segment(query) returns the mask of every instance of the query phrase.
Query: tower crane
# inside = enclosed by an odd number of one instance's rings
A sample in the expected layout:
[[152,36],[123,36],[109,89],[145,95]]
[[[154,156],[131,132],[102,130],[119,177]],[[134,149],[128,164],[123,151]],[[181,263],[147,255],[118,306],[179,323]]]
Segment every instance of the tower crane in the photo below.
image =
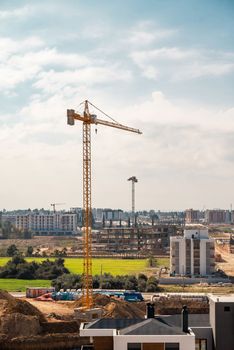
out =
[[55,214],[56,210],[56,206],[59,205],[65,205],[65,203],[51,203],[53,204],[49,204],[53,207],[53,211]]
[[[83,303],[83,308],[90,309],[93,305],[93,290],[92,267],[92,252],[91,213],[91,142],[91,124],[99,125],[98,124],[140,134],[141,134],[140,130],[123,125],[117,122],[87,100],[84,101],[84,109],[83,114],[76,113],[74,109],[67,109],[67,125],[75,125],[75,120],[83,122],[83,202],[84,222],[83,245],[83,281],[82,285]],[[96,108],[100,112],[111,119],[113,121],[98,119],[96,115],[90,113],[89,106]]]
[[139,182],[138,181],[136,177],[137,176],[133,176],[129,178],[128,181],[132,181],[132,224],[134,227],[135,211],[135,183]]

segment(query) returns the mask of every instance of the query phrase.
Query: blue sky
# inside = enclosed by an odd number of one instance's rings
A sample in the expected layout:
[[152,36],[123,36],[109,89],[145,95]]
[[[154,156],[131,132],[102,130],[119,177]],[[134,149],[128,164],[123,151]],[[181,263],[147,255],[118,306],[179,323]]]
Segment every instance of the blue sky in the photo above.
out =
[[93,135],[93,206],[130,209],[130,184],[126,181],[128,177],[134,175],[138,177],[136,207],[140,209],[146,208],[176,210],[192,207],[199,208],[228,207],[233,200],[234,104],[233,100],[234,52],[234,2],[230,0],[184,1],[161,0],[149,1],[1,1],[0,6],[0,95],[1,109],[0,113],[1,171],[0,208],[49,207],[50,202],[65,202],[67,208],[82,205],[82,193],[81,125],[71,128],[66,125],[66,108],[79,109],[79,102],[88,99],[122,123],[142,129],[143,136],[133,135],[103,127],[98,127],[98,133]]

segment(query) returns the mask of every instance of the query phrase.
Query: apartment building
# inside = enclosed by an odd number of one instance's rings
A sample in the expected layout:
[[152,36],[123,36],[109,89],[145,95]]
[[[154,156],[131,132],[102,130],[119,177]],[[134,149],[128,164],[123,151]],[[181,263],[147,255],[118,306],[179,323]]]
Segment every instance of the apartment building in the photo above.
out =
[[205,215],[205,222],[208,224],[225,224],[231,223],[231,212],[227,210],[219,209],[215,209],[211,210],[206,210]]
[[20,215],[16,215],[15,224],[18,229],[25,230],[29,230],[39,235],[62,235],[75,234],[77,231],[77,215],[74,213],[65,213],[61,212],[53,213],[42,213],[31,213]]
[[185,214],[185,220],[186,224],[191,224],[198,223],[200,218],[200,211],[198,210],[190,209],[186,209]]
[[175,275],[180,275],[197,276],[195,275],[204,276],[211,275],[214,271],[215,266],[214,245],[214,240],[208,237],[208,229],[204,228],[197,228],[193,229],[188,229],[184,231],[184,237],[170,237],[170,265],[171,273]]

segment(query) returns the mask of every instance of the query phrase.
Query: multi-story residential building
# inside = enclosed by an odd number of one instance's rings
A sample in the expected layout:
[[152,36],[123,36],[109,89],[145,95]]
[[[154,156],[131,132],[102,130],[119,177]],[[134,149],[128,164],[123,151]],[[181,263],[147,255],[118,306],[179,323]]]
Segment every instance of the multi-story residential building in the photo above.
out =
[[30,230],[36,234],[49,235],[58,235],[75,234],[77,231],[77,215],[74,213],[66,213],[62,212],[50,213],[34,213],[30,212],[30,213],[22,215],[16,215],[16,219],[15,226],[19,229],[26,230]]
[[215,264],[214,249],[214,240],[208,237],[208,229],[200,228],[195,229],[188,229],[184,231],[184,237],[170,237],[170,268],[172,274],[187,275],[193,276],[196,275],[202,276],[211,275],[214,271]]
[[12,214],[10,214],[2,213],[2,217],[1,218],[2,222],[9,222],[14,225],[16,224],[16,216]]
[[198,223],[200,218],[200,211],[198,210],[190,209],[186,209],[185,214],[185,222],[188,224]]
[[227,224],[231,222],[231,214],[228,210],[218,209],[215,209],[211,210],[206,210],[205,215],[205,222],[208,224]]
[[110,220],[117,221],[122,219],[122,215],[123,211],[119,209],[103,209],[103,213],[104,219],[108,221]]

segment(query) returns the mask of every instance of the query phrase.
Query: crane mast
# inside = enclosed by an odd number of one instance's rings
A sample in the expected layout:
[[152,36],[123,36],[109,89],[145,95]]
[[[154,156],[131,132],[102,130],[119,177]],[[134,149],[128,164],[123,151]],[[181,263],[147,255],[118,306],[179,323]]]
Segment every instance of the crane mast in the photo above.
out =
[[141,134],[140,130],[138,129],[131,128],[121,124],[100,119],[97,119],[96,115],[90,114],[89,109],[89,103],[94,107],[87,99],[84,103],[84,110],[83,115],[77,113],[72,109],[67,109],[67,121],[68,125],[74,125],[76,120],[83,122],[83,214],[84,220],[83,227],[84,225],[83,240],[83,279],[82,283],[83,303],[83,308],[90,309],[93,305],[93,290],[92,267],[92,216],[91,193],[91,124],[99,124],[136,133]]
[[88,120],[83,122],[83,196],[84,232],[83,252],[84,256],[83,265],[83,281],[82,285],[83,293],[83,303],[86,308],[91,308],[93,303],[92,293],[93,295],[92,268],[92,229],[91,188],[91,125],[89,121],[89,110],[88,103],[89,102],[85,101],[85,106],[84,115]]
[[132,182],[132,226],[136,225],[135,224],[135,183],[139,182],[138,181],[136,177],[134,176],[131,177],[127,180]]

